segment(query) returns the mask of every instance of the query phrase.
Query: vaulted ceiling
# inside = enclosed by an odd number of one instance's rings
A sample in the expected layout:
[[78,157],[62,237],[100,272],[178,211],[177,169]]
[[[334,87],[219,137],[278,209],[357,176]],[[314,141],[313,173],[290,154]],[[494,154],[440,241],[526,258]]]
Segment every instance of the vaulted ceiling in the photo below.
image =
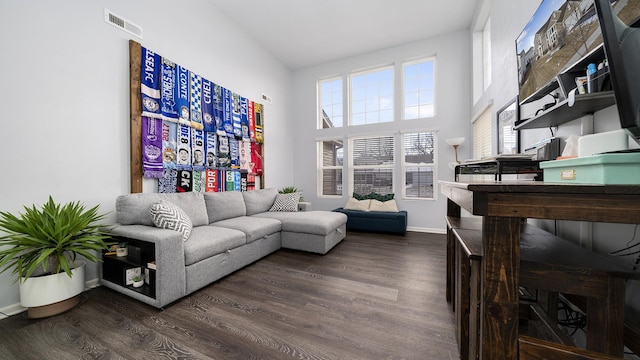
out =
[[216,0],[209,0],[224,14],[237,24],[287,66],[292,69],[298,69],[372,51],[415,41],[455,31],[469,28],[478,0]]

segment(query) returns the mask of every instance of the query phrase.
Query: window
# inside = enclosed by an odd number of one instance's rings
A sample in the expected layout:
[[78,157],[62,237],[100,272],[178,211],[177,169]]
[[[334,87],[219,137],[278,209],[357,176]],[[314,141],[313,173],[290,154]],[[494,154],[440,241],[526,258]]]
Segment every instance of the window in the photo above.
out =
[[[418,120],[432,118],[436,115],[435,93],[436,57],[432,56],[332,77],[325,77],[317,81],[318,119],[317,130],[319,135],[316,140],[317,156],[317,196],[322,197],[340,197],[346,192],[365,194],[376,192],[382,194],[401,193],[402,198],[417,199],[434,199],[436,135],[435,131],[421,130],[412,127],[411,131],[398,132],[401,120]],[[357,125],[358,129],[350,128]]]
[[323,129],[343,126],[343,99],[342,78],[333,78],[319,81],[319,104],[321,104],[319,118],[319,128]]
[[492,137],[491,114],[491,105],[479,115],[477,119],[473,123],[473,153],[474,159],[481,159],[492,155]]
[[483,1],[478,14],[477,22],[473,24],[472,43],[472,50],[473,102],[477,103],[491,84],[491,75],[492,71],[491,64],[491,23],[489,9],[489,1]]
[[326,196],[336,195],[340,196],[342,195],[343,153],[343,140],[324,140],[317,142],[318,146],[318,154],[320,154],[318,173],[317,179],[318,179],[319,194]]
[[434,198],[433,186],[434,180],[434,157],[436,136],[434,132],[416,132],[403,134],[403,148],[404,160],[403,164],[404,184],[404,197],[409,198]]
[[434,74],[435,60],[432,58],[427,60],[422,60],[418,62],[408,63],[403,65],[403,79],[404,119],[417,119],[435,117],[435,105],[434,94],[435,85]]
[[553,46],[555,45],[557,38],[557,34],[556,30],[555,25],[552,25],[547,31],[547,43],[549,48],[555,47]]
[[491,83],[491,22],[490,18],[488,18],[482,31],[483,34],[482,39],[483,59],[483,80],[484,90],[486,91]]
[[375,137],[354,138],[349,140],[350,157],[349,172],[350,182],[353,192],[361,194],[367,194],[371,192],[377,192],[381,194],[386,194],[393,193],[393,188],[394,178],[393,178],[395,146],[393,136],[381,136]]
[[394,93],[393,70],[391,66],[380,69],[352,74],[350,78],[351,101],[350,116],[350,125],[359,125],[392,122],[394,119]]

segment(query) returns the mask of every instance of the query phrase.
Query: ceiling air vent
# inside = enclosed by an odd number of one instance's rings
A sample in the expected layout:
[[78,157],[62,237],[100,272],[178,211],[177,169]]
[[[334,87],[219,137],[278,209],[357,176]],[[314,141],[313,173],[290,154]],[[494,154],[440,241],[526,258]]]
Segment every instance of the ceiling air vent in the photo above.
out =
[[117,27],[137,37],[142,38],[143,36],[142,28],[105,8],[104,13],[105,22]]

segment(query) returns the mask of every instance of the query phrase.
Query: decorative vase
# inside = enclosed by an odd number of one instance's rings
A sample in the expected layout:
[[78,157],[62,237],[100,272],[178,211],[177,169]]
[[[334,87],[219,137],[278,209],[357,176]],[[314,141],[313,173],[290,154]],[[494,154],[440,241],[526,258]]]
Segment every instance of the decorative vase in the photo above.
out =
[[133,287],[136,288],[142,287],[144,283],[144,280],[139,280],[141,281],[134,281],[133,283]]
[[21,306],[28,308],[28,318],[42,318],[58,314],[66,311],[77,305],[80,301],[79,294],[83,292],[85,288],[85,267],[86,263],[83,261],[76,261],[76,267],[71,270],[73,276],[69,277],[65,272],[47,275],[33,276],[20,281],[20,300]]

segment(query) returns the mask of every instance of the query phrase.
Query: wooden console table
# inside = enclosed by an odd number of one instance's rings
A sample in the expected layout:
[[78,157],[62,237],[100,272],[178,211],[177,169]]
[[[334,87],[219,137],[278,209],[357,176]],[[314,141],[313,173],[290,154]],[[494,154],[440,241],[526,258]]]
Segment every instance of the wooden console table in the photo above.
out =
[[[441,193],[448,198],[447,217],[460,217],[462,208],[475,215],[483,216],[483,252],[481,303],[481,347],[480,354],[482,359],[518,359],[518,319],[521,218],[531,218],[633,224],[640,224],[640,186],[606,185],[573,185],[555,184],[536,181],[503,181],[466,183],[440,181]],[[621,356],[623,351],[623,325],[601,334],[603,346],[602,352]],[[624,307],[620,306],[612,314],[602,314],[618,324],[624,324]]]

